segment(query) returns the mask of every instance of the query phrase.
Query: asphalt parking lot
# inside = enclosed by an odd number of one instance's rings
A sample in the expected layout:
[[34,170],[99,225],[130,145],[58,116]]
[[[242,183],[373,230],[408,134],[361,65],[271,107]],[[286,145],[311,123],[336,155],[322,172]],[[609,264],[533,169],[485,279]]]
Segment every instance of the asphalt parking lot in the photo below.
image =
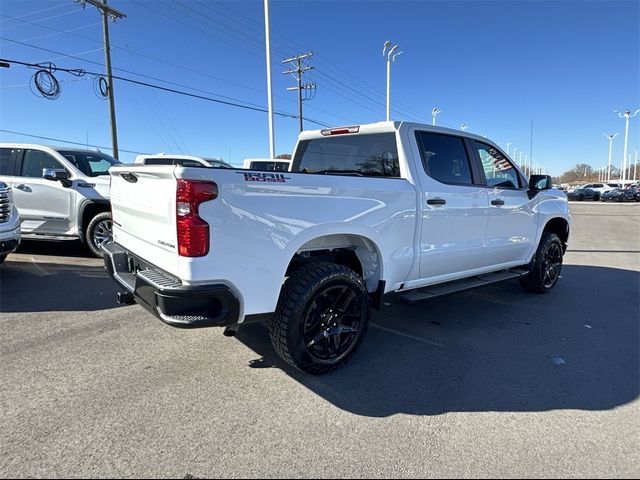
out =
[[138,306],[116,306],[114,286],[98,260],[89,257],[79,244],[28,242],[0,268],[0,359],[0,477],[422,477],[639,477],[640,467],[640,204],[579,203],[571,203],[574,226],[560,284],[548,296],[527,294],[515,281],[415,305],[392,304],[374,314],[372,327],[359,353],[346,368],[325,377],[309,377],[283,365],[272,349],[264,326],[244,327],[235,339],[224,338],[220,329],[182,331],[165,326]]

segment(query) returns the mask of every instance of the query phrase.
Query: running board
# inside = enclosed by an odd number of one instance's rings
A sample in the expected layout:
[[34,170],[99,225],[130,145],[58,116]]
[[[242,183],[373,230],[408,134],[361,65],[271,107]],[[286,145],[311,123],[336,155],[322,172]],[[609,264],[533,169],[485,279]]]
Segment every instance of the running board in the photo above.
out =
[[529,274],[528,270],[520,269],[511,269],[493,273],[485,274],[473,277],[425,287],[409,291],[400,295],[400,300],[410,304],[429,299],[464,291],[498,282],[521,277]]

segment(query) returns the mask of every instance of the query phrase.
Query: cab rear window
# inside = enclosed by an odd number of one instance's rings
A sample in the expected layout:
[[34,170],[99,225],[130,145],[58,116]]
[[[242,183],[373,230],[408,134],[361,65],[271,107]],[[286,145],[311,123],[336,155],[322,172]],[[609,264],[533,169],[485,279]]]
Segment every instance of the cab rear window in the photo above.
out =
[[351,175],[371,177],[400,177],[400,171],[395,133],[378,133],[380,134],[335,136],[302,141],[297,148],[291,171],[305,173],[343,175]]

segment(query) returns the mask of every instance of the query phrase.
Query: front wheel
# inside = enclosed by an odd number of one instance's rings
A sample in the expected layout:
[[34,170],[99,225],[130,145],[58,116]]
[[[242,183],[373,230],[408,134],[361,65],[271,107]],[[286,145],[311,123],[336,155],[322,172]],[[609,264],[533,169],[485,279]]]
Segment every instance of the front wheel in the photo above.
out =
[[9,254],[1,254],[0,257],[0,264],[2,264],[6,259],[8,255]]
[[323,262],[304,266],[293,272],[284,284],[275,314],[269,325],[269,330],[272,343],[277,352],[286,362],[303,371],[316,375],[328,373],[344,365],[355,353],[365,336],[368,326],[370,315],[369,297],[363,279],[353,271],[341,265]]
[[527,290],[534,293],[546,293],[552,290],[559,279],[562,267],[563,255],[563,245],[560,239],[556,234],[544,231],[537,250],[529,266],[529,274],[520,278],[521,285]]
[[112,236],[112,220],[110,212],[103,212],[93,217],[93,218],[87,227],[85,234],[85,241],[90,251],[97,257],[101,258],[103,255],[101,248],[103,244],[111,240]]

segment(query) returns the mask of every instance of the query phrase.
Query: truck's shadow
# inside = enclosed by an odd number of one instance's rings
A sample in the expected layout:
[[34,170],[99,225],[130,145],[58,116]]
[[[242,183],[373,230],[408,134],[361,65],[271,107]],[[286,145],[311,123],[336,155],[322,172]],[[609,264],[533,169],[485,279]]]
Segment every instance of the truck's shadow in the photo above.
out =
[[379,417],[397,414],[430,415],[451,412],[484,411],[542,411],[556,409],[606,410],[632,402],[640,392],[640,346],[639,311],[640,273],[633,271],[599,267],[565,266],[562,279],[556,289],[548,295],[534,295],[524,292],[515,281],[416,305],[393,305],[374,315],[372,328],[355,358],[344,369],[322,377],[307,376],[289,367],[277,357],[270,344],[266,328],[260,325],[243,327],[237,338],[260,355],[250,365],[256,368],[276,367],[284,370],[299,382],[342,409],[361,415]]

